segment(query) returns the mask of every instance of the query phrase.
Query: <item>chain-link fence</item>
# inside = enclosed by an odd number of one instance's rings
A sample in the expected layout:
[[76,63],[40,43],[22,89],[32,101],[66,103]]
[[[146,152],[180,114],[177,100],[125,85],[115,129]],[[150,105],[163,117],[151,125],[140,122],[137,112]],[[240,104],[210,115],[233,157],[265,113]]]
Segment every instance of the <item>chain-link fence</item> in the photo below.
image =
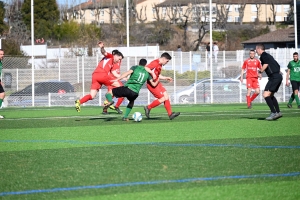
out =
[[[39,68],[35,63],[35,69],[31,70],[31,57],[5,57],[3,64],[2,82],[6,91],[5,106],[73,106],[75,100],[89,93],[92,73],[102,57],[101,56],[89,57],[79,56],[81,57],[60,58],[49,60],[45,58],[38,58]],[[245,102],[246,90],[245,84],[240,82],[237,76],[240,75],[242,63],[248,56],[249,51],[220,51],[217,56],[212,58],[212,63],[210,63],[209,55],[206,51],[200,52],[174,52],[167,52],[172,56],[172,60],[163,68],[162,75],[173,77],[174,81],[169,83],[163,83],[167,90],[171,98],[172,104],[205,103],[238,103]],[[292,55],[295,49],[273,49],[268,51],[281,64],[283,74],[288,63],[292,59]],[[126,57],[122,60],[121,67],[121,73],[125,72],[132,66],[137,64],[141,58],[146,58],[149,62],[159,57],[141,56],[137,57]],[[154,100],[154,98],[144,85],[135,104],[138,105],[145,105]],[[276,95],[280,102],[285,102],[289,97],[292,91],[290,87],[286,87],[284,82]],[[86,103],[85,105],[102,105],[107,89],[103,87],[95,99]],[[260,81],[262,91],[268,77],[264,77],[264,81]],[[261,94],[254,102],[264,102]],[[34,96],[32,89],[32,83],[34,83]],[[123,105],[127,105],[127,101],[124,101]],[[193,58],[197,55],[197,61]],[[213,76],[213,80],[209,79]]]

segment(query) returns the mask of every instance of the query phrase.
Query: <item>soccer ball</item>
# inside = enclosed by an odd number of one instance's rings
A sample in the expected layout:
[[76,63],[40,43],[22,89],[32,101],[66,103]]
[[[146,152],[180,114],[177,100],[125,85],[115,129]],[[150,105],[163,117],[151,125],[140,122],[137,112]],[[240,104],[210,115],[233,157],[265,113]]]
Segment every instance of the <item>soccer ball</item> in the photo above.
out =
[[142,121],[142,114],[139,112],[135,112],[132,116],[132,117],[134,121],[138,122]]

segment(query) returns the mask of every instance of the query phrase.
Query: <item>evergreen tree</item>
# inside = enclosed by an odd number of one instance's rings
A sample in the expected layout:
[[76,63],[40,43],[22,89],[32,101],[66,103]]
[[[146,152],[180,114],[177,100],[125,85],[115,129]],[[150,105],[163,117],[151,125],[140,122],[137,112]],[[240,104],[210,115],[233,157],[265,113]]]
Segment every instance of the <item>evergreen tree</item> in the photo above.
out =
[[4,2],[2,1],[0,1],[0,35],[3,35],[4,31],[7,30],[7,27],[4,22],[5,13]]
[[[34,33],[36,38],[41,38],[48,39],[52,38],[53,31],[53,27],[58,23],[59,17],[59,13],[58,6],[56,2],[56,0],[34,0],[34,25],[35,33]],[[21,10],[24,22],[27,26],[30,31],[31,29],[31,0],[24,0]]]

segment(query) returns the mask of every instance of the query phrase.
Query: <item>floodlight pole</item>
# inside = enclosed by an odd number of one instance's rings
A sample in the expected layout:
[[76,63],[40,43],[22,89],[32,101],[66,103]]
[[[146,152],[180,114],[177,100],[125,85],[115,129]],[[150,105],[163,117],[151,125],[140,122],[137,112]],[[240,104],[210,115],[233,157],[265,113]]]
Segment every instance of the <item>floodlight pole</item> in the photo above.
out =
[[297,34],[298,36],[297,29],[297,10],[296,6],[297,8],[296,0],[294,0],[294,27],[295,31],[294,29],[295,33],[295,48],[297,52],[298,50],[298,38]]
[[210,61],[210,88],[211,92],[210,90],[211,95],[210,93],[211,98],[210,99],[211,103],[213,103],[213,69],[212,64],[213,58],[212,60],[213,55],[213,51],[212,44],[213,46],[212,39],[212,0],[209,0],[209,8],[210,12],[209,16],[210,28],[210,59],[209,57]]
[[34,87],[35,89],[34,84],[34,0],[31,0],[31,46],[32,54],[31,58],[32,66],[32,106],[34,106],[34,98],[35,94]]
[[127,70],[129,70],[129,7],[128,0],[126,0],[126,24],[127,40]]

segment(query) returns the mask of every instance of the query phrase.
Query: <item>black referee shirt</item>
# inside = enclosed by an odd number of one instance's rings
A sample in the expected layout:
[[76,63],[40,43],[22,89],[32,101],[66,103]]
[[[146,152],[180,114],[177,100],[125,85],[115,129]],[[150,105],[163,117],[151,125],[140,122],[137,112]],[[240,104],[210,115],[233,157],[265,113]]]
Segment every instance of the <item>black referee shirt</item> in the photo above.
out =
[[263,52],[260,57],[260,60],[263,67],[264,64],[268,64],[268,66],[265,71],[268,77],[272,76],[272,74],[278,74],[280,71],[280,66],[276,60],[269,54],[265,52]]

